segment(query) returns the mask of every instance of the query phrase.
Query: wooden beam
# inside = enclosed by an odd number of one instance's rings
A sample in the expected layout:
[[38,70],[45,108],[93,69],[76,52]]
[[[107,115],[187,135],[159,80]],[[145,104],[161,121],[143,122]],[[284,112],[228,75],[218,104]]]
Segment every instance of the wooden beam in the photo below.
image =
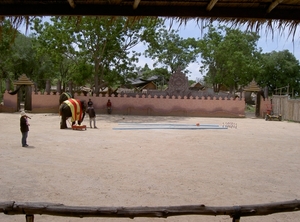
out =
[[75,8],[75,4],[73,0],[68,0],[69,3],[72,8]]
[[35,214],[44,215],[85,218],[86,217],[124,218],[151,217],[165,218],[173,216],[194,215],[218,216],[218,215],[222,216],[227,215],[233,218],[235,222],[239,221],[241,217],[258,216],[270,215],[271,214],[287,212],[295,212],[300,210],[300,200],[291,200],[291,201],[267,203],[267,204],[244,205],[236,206],[219,206],[219,207],[200,205],[163,206],[143,207],[107,207],[95,206],[91,207],[85,206],[66,206],[62,204],[37,202],[33,203],[29,202],[0,202],[0,213],[4,213],[8,215],[12,215],[27,214],[28,222],[32,222]]
[[136,9],[138,6],[141,0],[134,0],[133,9]]
[[123,1],[121,0],[109,0],[109,3],[113,4],[117,4],[117,5],[121,3]]
[[26,218],[26,222],[34,222],[34,215],[26,215],[25,218]]
[[217,2],[219,0],[211,0],[206,9],[207,11],[211,11],[211,10]]
[[97,4],[83,5],[77,5],[72,9],[66,1],[66,4],[41,4],[37,5],[27,4],[0,4],[0,15],[5,16],[133,16],[146,17],[150,16],[157,17],[157,16],[168,17],[194,18],[225,19],[243,19],[257,21],[261,21],[261,19],[274,19],[285,20],[295,22],[300,22],[300,7],[286,8],[282,8],[279,10],[275,10],[270,13],[266,13],[266,9],[262,7],[260,8],[245,8],[243,7],[239,8],[217,7],[210,11],[206,11],[206,6],[185,6],[177,7],[173,5],[167,6],[145,6],[141,4],[134,10],[132,5],[101,5]]
[[269,7],[267,11],[267,13],[269,13],[279,4],[283,2],[283,0],[276,0],[273,2],[272,3]]

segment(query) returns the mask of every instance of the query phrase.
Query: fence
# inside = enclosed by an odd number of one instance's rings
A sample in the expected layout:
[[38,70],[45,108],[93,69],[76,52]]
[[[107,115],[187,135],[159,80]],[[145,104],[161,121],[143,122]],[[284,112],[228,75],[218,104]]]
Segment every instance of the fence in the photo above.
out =
[[26,222],[34,222],[34,214],[71,217],[77,217],[81,218],[86,217],[98,217],[123,218],[150,217],[165,218],[173,216],[192,215],[205,215],[214,216],[227,215],[233,218],[232,222],[239,222],[241,217],[258,216],[262,216],[276,213],[300,211],[300,200],[291,200],[293,201],[278,202],[274,203],[251,205],[245,205],[229,207],[216,207],[201,205],[172,206],[156,207],[95,207],[73,206],[66,206],[62,204],[46,203],[28,203],[30,202],[20,203],[12,201],[4,202],[0,202],[0,212],[9,215],[25,214]]
[[282,119],[290,121],[300,122],[300,100],[298,99],[290,99],[288,95],[273,95],[272,98],[272,110],[274,114],[280,114],[282,115]]

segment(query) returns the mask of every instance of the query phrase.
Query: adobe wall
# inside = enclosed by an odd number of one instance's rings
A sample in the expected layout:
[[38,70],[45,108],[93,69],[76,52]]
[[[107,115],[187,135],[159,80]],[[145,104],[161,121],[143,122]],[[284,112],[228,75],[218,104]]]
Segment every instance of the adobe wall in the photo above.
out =
[[235,100],[231,99],[219,100],[216,98],[209,98],[207,99],[195,97],[197,98],[191,97],[189,98],[185,97],[181,98],[181,97],[176,98],[174,97],[153,97],[142,95],[144,96],[130,97],[95,97],[91,97],[94,103],[94,106],[99,113],[106,113],[106,103],[109,98],[112,103],[112,112],[116,114],[131,115],[149,115],[153,116],[157,115],[176,116],[192,116],[215,117],[245,117],[245,104],[243,100]]
[[[90,97],[92,99],[96,113],[101,114],[106,113],[106,104],[108,99],[110,99],[112,103],[112,114],[131,115],[149,115],[153,116],[157,115],[164,116],[190,116],[213,117],[245,117],[245,101],[231,98],[220,98],[188,97],[162,96],[159,97],[155,96],[154,97],[143,95],[138,95],[135,97],[131,97],[118,95],[117,97],[87,96],[75,93],[74,98],[87,101]],[[38,93],[39,94],[32,93],[32,108],[31,112],[36,113],[57,113],[59,108],[59,94],[50,94],[50,95]],[[17,95],[11,95],[7,92],[5,92],[3,102],[2,112],[17,112]]]
[[266,113],[271,110],[272,110],[271,99],[270,97],[268,98],[263,99],[261,96],[260,105],[260,117],[261,117],[265,118]]
[[17,110],[17,95],[15,95],[13,96],[8,93],[8,91],[6,91],[3,96],[3,104],[0,105],[0,111],[3,112],[16,112]]

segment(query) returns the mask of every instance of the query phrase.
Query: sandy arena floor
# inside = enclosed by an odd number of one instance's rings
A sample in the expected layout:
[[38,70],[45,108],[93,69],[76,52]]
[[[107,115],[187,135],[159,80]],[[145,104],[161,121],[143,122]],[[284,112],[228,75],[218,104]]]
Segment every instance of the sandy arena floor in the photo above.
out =
[[[0,113],[0,145],[0,202],[8,201],[27,202],[49,202],[75,206],[122,206],[127,207],[150,206],[170,206],[203,204],[209,206],[228,206],[270,203],[300,199],[300,178],[299,174],[300,162],[300,124],[285,121],[281,122],[250,118],[237,119],[215,118],[155,117],[108,115],[97,115],[97,129],[90,129],[79,131],[69,129],[59,130],[59,114],[31,114],[28,148],[21,148],[21,134],[19,128],[19,113]],[[60,222],[128,221],[147,222],[152,221],[156,222],[195,221],[228,222],[232,220],[229,216],[185,216],[165,218],[137,218],[133,219],[113,218],[78,218],[35,215],[35,222],[55,221]],[[122,123],[191,124],[215,124],[232,123],[238,128],[191,130],[163,129],[141,130],[114,130]],[[259,217],[241,218],[241,222],[258,221],[268,222],[281,221],[299,221],[300,211],[290,213],[282,213]],[[0,222],[25,222],[25,215],[8,216],[1,213]],[[83,123],[89,125],[87,117]]]

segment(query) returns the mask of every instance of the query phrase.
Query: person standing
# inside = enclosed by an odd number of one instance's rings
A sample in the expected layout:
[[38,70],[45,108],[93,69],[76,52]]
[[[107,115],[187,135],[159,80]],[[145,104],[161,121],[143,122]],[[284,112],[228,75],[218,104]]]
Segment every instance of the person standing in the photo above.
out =
[[22,134],[22,140],[21,138],[22,147],[28,147],[29,145],[27,144],[27,140],[29,129],[30,123],[29,125],[28,118],[30,118],[26,115],[25,111],[23,111],[21,112],[20,123],[20,130]]
[[111,114],[112,104],[110,100],[111,99],[108,99],[107,104],[107,110],[108,114]]
[[92,107],[93,105],[93,103],[90,98],[88,102],[88,107]]
[[94,109],[93,106],[90,106],[88,107],[86,112],[87,112],[89,116],[90,128],[92,128],[92,121],[93,123],[94,128],[98,128],[96,126],[96,114]]

